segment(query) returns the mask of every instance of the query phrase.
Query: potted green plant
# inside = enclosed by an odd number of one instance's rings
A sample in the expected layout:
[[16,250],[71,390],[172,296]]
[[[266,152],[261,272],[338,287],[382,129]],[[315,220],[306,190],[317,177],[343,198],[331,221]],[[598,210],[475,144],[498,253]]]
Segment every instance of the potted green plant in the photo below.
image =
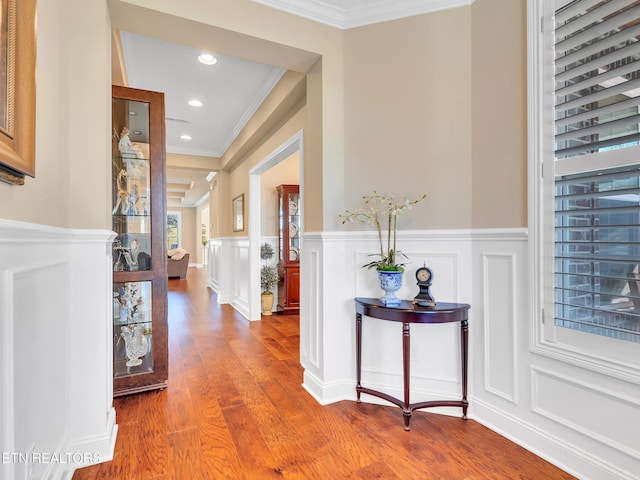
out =
[[[276,267],[265,262],[261,268],[260,276],[262,293],[261,294],[262,315],[271,315],[274,300],[274,296],[272,289],[279,283],[279,276]],[[260,253],[262,261],[267,261],[274,257],[275,253],[272,246],[268,242],[261,245]]]
[[[395,292],[402,286],[402,276],[405,264],[398,261],[399,257],[407,258],[405,254],[398,250],[396,245],[397,229],[397,216],[409,210],[415,205],[426,198],[426,194],[415,200],[406,199],[397,201],[395,195],[385,194],[380,194],[375,190],[372,195],[366,195],[362,197],[364,205],[353,210],[347,210],[339,216],[343,224],[347,222],[365,224],[375,226],[377,232],[379,244],[379,253],[371,255],[379,258],[362,266],[364,268],[377,270],[381,288],[387,293],[380,300],[387,305],[399,304],[400,300],[395,296]],[[383,230],[386,230],[386,243],[383,237]]]
[[202,245],[206,247],[206,246],[208,243],[208,235],[206,229],[206,225],[202,224],[201,225],[201,241]]

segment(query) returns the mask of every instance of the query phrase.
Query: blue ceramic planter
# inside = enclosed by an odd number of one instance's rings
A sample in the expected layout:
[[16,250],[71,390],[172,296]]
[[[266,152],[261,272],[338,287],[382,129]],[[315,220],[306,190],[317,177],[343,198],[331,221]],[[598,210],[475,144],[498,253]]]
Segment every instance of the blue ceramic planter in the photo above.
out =
[[378,271],[378,276],[380,288],[385,291],[385,295],[380,298],[381,303],[388,305],[399,305],[402,301],[396,296],[396,292],[402,287],[403,272],[395,271]]

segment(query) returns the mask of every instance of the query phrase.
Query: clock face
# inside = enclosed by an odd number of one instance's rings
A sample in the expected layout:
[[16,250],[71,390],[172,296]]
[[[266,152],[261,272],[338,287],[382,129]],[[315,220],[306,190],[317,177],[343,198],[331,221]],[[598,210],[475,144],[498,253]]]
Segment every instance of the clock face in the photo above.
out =
[[425,268],[417,269],[416,276],[419,281],[425,282],[429,280],[431,276],[430,272],[429,270]]

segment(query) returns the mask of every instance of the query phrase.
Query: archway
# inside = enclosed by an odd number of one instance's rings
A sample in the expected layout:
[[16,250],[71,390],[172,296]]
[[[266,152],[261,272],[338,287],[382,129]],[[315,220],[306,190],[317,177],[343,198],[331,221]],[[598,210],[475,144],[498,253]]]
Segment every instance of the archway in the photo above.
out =
[[[303,168],[304,164],[303,147],[303,132],[299,131],[279,147],[252,168],[249,172],[249,262],[250,268],[249,277],[250,281],[249,294],[249,321],[261,320],[260,289],[260,269],[261,211],[261,196],[260,192],[261,180],[261,175],[296,152],[300,152],[300,203],[299,208],[304,209]],[[300,233],[304,233],[304,214],[301,219]],[[301,257],[301,268],[303,268],[303,261]]]

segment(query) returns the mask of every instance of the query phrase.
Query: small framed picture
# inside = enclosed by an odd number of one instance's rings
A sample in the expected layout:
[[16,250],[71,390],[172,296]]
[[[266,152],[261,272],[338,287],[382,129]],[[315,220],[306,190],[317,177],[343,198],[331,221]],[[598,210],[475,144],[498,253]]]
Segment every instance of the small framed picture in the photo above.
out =
[[239,232],[244,231],[244,194],[240,194],[232,200],[232,208],[233,232]]

